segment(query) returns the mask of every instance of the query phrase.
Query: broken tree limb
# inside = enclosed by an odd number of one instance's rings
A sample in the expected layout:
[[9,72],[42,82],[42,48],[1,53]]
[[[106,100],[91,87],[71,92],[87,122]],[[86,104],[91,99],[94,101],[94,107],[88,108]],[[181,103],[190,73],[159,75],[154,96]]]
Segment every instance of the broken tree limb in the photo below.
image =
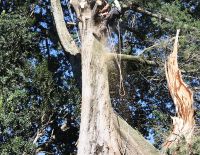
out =
[[60,0],[51,0],[51,5],[54,19],[58,35],[61,43],[65,51],[68,52],[72,55],[76,55],[76,54],[80,53],[79,50],[70,34],[66,27],[66,24],[64,20],[64,16],[61,5]]
[[158,64],[154,61],[150,61],[144,58],[137,56],[128,55],[124,54],[107,53],[107,58],[109,59],[113,59],[113,60],[117,58],[117,59],[121,59],[121,61],[131,61],[137,63],[143,64],[145,65],[158,66]]
[[183,137],[189,145],[193,134],[195,123],[194,117],[193,100],[193,93],[189,88],[184,82],[182,78],[181,73],[178,67],[177,57],[178,47],[178,37],[180,29],[177,32],[173,50],[173,52],[169,55],[167,60],[165,64],[166,77],[170,93],[173,100],[176,108],[176,112],[177,116],[176,117],[172,117],[173,123],[173,130],[172,132],[167,139],[163,146],[163,150],[169,149],[176,146]]
[[44,133],[42,131],[38,130],[36,135],[33,141],[33,144],[36,144],[38,140]]

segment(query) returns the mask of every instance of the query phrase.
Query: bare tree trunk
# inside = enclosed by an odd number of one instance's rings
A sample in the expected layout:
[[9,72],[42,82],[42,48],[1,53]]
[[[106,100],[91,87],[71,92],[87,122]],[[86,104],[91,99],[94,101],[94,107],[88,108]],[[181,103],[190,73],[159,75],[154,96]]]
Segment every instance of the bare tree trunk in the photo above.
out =
[[[85,0],[80,1],[74,0],[70,0],[75,9],[78,14],[78,16],[82,22],[79,25],[81,32],[82,47],[81,48],[82,70],[82,96],[81,117],[81,121],[79,138],[78,145],[78,155],[98,155],[96,154],[105,155],[119,155],[123,154],[132,155],[145,155],[143,154],[154,155],[159,154],[159,152],[141,136],[138,132],[133,129],[122,119],[115,114],[111,106],[109,91],[107,63],[109,56],[110,57],[108,49],[105,45],[106,38],[104,38],[100,41],[96,40],[92,34],[100,28],[94,24],[92,18],[92,11],[90,7]],[[59,7],[60,0],[51,0],[52,6],[55,7]],[[60,9],[54,9],[54,18],[60,15]],[[137,60],[143,63],[148,64],[147,62],[140,59]],[[79,3],[80,3],[84,6],[81,10]],[[77,52],[75,52],[69,50],[72,54]],[[134,57],[132,60],[135,61],[137,58]],[[69,43],[69,39],[65,41]],[[153,64],[150,61],[149,64]],[[59,28],[57,25],[57,29]],[[77,51],[76,49],[73,51]]]
[[82,97],[81,120],[81,125],[78,146],[78,155],[85,155],[83,154],[92,155],[100,154],[103,155],[119,155],[123,154],[132,155],[141,155],[145,154],[154,155],[158,154],[154,147],[147,143],[143,137],[136,132],[133,132],[131,127],[115,114],[112,109],[110,100],[108,80],[107,59],[107,52],[109,52],[106,47],[102,43],[98,41],[93,37],[92,32],[98,28],[92,25],[90,29],[89,27],[86,34],[83,38],[82,49]]
[[100,41],[96,40],[92,33],[96,31],[100,28],[94,25],[92,19],[92,10],[86,6],[85,10],[81,13],[83,25],[79,28],[84,30],[82,33],[82,49],[81,53],[82,57],[82,96],[81,119],[81,123],[79,139],[78,146],[78,155],[94,155],[98,154],[105,155],[116,155],[127,154],[132,155],[137,154],[155,154],[159,152],[155,151],[152,153],[152,149],[143,149],[144,143],[139,145],[140,141],[136,142],[131,138],[131,134],[127,132],[129,129],[126,130],[120,126],[122,122],[121,118],[118,118],[114,112],[111,106],[109,91],[108,76],[107,63],[108,57],[107,53],[111,53],[105,45],[106,38],[104,38]]
[[178,47],[178,37],[179,31],[178,29],[177,33],[173,51],[168,58],[168,59],[165,65],[166,74],[169,90],[175,105],[176,109],[177,117],[172,117],[173,121],[173,130],[169,137],[167,139],[163,146],[165,150],[169,148],[176,147],[176,146],[183,137],[189,145],[192,136],[193,134],[195,123],[194,117],[193,100],[193,93],[184,82],[182,79],[180,71],[178,67],[177,57]]
[[[79,141],[78,150],[78,154],[115,154],[113,153],[120,154],[120,147],[121,143],[116,136],[116,131],[114,127],[113,118],[114,116],[111,107],[109,93],[107,71],[107,67],[104,56],[105,55],[104,51],[101,47],[100,43],[94,39],[91,32],[84,37],[82,47],[82,97],[81,120],[81,124]],[[92,32],[95,29],[91,29]]]

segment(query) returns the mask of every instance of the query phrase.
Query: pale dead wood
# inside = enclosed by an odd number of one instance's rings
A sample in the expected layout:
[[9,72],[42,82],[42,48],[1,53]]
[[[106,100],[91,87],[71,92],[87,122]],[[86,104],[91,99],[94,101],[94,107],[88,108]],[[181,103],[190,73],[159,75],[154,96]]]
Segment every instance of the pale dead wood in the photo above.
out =
[[178,67],[177,57],[178,47],[178,37],[180,29],[179,31],[178,29],[174,45],[173,52],[169,55],[167,60],[165,64],[166,78],[168,83],[168,87],[173,100],[176,108],[177,117],[172,117],[173,123],[173,130],[169,137],[167,139],[163,146],[164,149],[170,148],[176,146],[176,145],[183,136],[185,138],[187,143],[190,143],[191,138],[194,130],[195,122],[194,118],[193,99],[193,93],[189,88],[184,82],[182,78],[181,73]]
[[64,20],[64,17],[61,5],[60,0],[51,0],[51,6],[53,14],[56,27],[57,32],[61,43],[65,51],[70,53],[71,55],[75,55],[79,53],[79,50],[76,45],[74,41],[66,27],[66,24]]
[[43,131],[39,131],[41,130],[37,131],[37,133],[33,141],[33,144],[36,144],[38,140],[42,135],[43,137],[44,132],[43,134]]

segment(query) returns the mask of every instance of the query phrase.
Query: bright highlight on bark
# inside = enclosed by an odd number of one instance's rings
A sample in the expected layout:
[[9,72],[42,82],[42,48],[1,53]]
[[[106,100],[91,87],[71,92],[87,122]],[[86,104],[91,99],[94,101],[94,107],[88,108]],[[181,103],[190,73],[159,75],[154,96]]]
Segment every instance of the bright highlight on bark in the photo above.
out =
[[176,112],[177,116],[176,117],[172,117],[173,123],[173,130],[171,134],[169,136],[164,144],[164,149],[173,148],[171,147],[176,147],[176,143],[177,145],[181,139],[181,138],[185,138],[186,142],[190,145],[190,141],[193,134],[195,123],[194,117],[193,98],[193,93],[189,88],[184,82],[182,78],[181,73],[178,67],[177,57],[178,47],[178,38],[180,30],[177,31],[177,32],[173,50],[173,52],[169,55],[165,65],[166,76],[168,84],[168,87],[173,100],[176,108]]

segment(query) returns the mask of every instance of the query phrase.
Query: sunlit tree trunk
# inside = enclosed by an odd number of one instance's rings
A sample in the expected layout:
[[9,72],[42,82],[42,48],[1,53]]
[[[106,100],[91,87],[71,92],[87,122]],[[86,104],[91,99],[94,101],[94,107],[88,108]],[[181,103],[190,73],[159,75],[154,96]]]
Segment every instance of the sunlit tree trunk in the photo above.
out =
[[[106,46],[106,38],[102,38],[100,42],[91,34],[99,29],[99,25],[95,25],[92,18],[92,11],[87,2],[83,0],[81,1],[71,0],[71,3],[75,9],[77,14],[81,21],[79,25],[81,36],[82,43],[80,52],[82,61],[82,94],[81,117],[80,131],[78,143],[78,155],[94,155],[98,154],[105,155],[119,155],[123,154],[134,155],[144,155],[142,154],[155,155],[159,152],[143,138],[138,132],[133,129],[122,119],[115,114],[112,108],[110,98],[109,92],[108,75],[108,67],[107,62],[112,60],[113,55],[109,54],[110,52]],[[61,5],[59,0],[51,0],[53,8],[53,12],[54,18],[61,17],[60,9]],[[128,57],[127,56],[128,60],[138,61],[145,64],[152,64],[154,63],[145,60],[133,57]],[[77,49],[73,47],[74,50],[71,49],[65,52],[69,52],[72,54],[76,53]],[[57,31],[59,31],[59,25],[62,26],[61,22],[57,20]],[[64,39],[67,39],[64,41],[68,41],[69,37]],[[63,39],[63,36],[60,36],[60,39]],[[79,7],[82,6],[82,9]]]

